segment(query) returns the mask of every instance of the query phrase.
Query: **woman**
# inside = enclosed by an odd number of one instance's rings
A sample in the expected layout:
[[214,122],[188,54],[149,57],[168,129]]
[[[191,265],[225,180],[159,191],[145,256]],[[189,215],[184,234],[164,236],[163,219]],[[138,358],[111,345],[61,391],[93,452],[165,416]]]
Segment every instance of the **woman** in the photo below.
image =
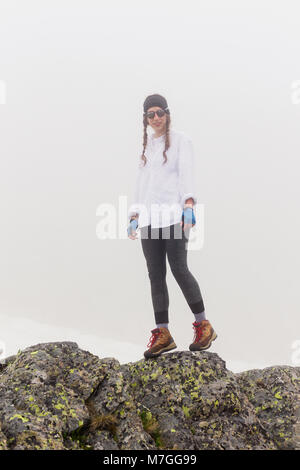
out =
[[[137,239],[136,230],[140,227],[142,248],[146,261],[151,287],[151,294],[156,324],[156,328],[151,331],[152,335],[144,353],[145,358],[156,357],[164,352],[172,350],[177,347],[169,331],[169,320],[168,315],[169,299],[166,281],[166,256],[172,272],[180,287],[195,318],[193,343],[189,347],[190,351],[208,349],[213,341],[217,336],[210,323],[206,318],[203,300],[198,283],[188,268],[186,245],[190,228],[196,224],[193,207],[197,201],[194,184],[194,157],[192,143],[189,137],[183,133],[170,128],[170,113],[166,99],[158,93],[147,97],[143,105],[144,111],[143,119],[144,129],[143,151],[139,165],[135,185],[134,202],[130,207],[128,214],[129,221],[128,236],[133,240]],[[149,138],[147,133],[148,124],[155,131]]]

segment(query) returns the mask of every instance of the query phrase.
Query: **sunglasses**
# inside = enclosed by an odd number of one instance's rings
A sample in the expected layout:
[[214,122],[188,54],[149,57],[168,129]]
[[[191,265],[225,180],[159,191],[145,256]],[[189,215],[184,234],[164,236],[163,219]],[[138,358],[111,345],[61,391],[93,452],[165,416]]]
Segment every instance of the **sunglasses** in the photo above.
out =
[[160,109],[161,110],[158,110],[154,112],[154,111],[146,113],[147,118],[152,119],[156,116],[154,115],[157,114],[157,116],[161,118],[162,117],[166,114],[164,110]]

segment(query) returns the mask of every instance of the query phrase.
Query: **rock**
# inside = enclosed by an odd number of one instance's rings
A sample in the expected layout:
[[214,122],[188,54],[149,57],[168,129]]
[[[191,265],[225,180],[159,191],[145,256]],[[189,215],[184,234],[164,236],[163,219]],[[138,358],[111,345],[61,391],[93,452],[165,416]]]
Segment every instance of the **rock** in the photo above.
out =
[[27,348],[5,361],[0,371],[0,449],[78,449],[113,450],[169,449],[187,450],[218,449],[296,449],[300,447],[300,367],[278,366],[252,370],[236,374],[226,369],[226,363],[215,353],[182,351],[165,354],[155,359],[139,361],[121,365],[115,358],[101,358],[80,349],[75,342],[55,342],[40,344]]

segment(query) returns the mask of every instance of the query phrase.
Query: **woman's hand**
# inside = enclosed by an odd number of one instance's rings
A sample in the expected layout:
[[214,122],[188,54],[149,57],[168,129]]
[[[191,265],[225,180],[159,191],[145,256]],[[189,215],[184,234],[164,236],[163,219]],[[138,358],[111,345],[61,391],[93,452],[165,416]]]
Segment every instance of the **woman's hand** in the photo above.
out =
[[184,231],[189,229],[195,225],[196,223],[196,222],[193,209],[190,207],[188,207],[184,209],[182,213],[182,220],[180,223],[181,226],[184,225],[183,229]]
[[137,231],[138,223],[136,219],[132,219],[127,229],[128,236],[129,238],[134,240],[138,238],[137,235]]

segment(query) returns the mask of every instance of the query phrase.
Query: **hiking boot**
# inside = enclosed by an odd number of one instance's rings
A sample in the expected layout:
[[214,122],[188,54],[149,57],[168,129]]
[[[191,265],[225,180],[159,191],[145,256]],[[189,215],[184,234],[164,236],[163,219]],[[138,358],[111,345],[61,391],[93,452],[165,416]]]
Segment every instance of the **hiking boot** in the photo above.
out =
[[212,341],[216,339],[217,335],[208,320],[203,320],[200,322],[193,322],[194,332],[194,339],[192,344],[190,344],[189,348],[191,351],[195,351],[208,349],[211,345]]
[[156,357],[163,353],[174,349],[177,347],[168,329],[169,328],[162,327],[160,328],[156,328],[151,331],[152,335],[147,346],[149,349],[144,352],[144,357],[147,358]]

